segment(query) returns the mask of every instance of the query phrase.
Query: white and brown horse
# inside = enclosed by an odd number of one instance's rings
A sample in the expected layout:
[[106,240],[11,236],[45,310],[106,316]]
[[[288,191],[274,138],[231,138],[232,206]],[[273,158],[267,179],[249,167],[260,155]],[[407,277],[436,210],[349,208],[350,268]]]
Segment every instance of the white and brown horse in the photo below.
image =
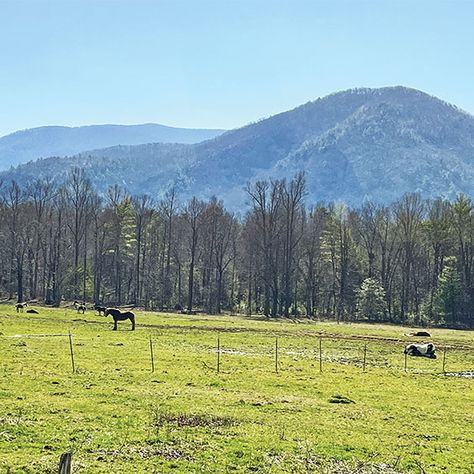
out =
[[424,344],[410,344],[405,347],[404,353],[410,356],[420,357],[424,357],[433,359],[437,358],[435,351],[436,351],[434,344],[430,343]]

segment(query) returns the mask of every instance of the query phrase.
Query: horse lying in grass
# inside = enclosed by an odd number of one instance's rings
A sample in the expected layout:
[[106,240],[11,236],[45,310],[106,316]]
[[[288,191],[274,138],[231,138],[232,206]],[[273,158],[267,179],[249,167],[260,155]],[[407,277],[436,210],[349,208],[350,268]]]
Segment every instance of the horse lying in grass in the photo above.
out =
[[406,334],[406,336],[413,337],[431,337],[431,334],[426,331],[415,331],[417,332],[413,332]]
[[425,344],[410,344],[405,347],[404,353],[410,356],[420,357],[424,357],[433,359],[437,358],[435,351],[436,351],[434,344],[430,343]]
[[130,320],[132,324],[132,330],[135,330],[135,314],[129,311],[125,312],[121,312],[120,310],[112,308],[107,308],[105,311],[105,316],[112,316],[114,320],[114,325],[113,330],[117,330],[118,321]]

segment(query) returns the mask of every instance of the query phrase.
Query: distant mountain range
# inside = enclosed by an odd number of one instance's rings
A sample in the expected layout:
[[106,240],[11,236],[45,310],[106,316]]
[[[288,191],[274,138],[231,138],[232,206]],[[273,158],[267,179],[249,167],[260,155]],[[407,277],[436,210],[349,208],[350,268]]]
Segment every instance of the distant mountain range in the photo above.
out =
[[193,129],[177,128],[151,123],[138,125],[94,125],[77,127],[47,126],[18,131],[0,138],[0,169],[4,169],[33,160],[44,157],[73,155],[88,150],[109,147],[115,145],[135,145],[156,142],[193,144],[221,135],[225,130]]
[[306,171],[309,193],[308,202],[327,201],[344,201],[355,206],[368,199],[384,203],[391,202],[406,192],[420,192],[423,196],[453,198],[461,192],[474,197],[474,117],[453,106],[421,91],[400,87],[357,89],[336,93],[274,116],[196,144],[145,144],[133,146],[115,146],[61,158],[55,157],[32,162],[0,175],[5,180],[15,179],[23,184],[39,176],[52,176],[61,181],[73,166],[83,167],[98,190],[102,192],[111,184],[123,185],[132,194],[149,194],[159,198],[170,186],[176,186],[183,199],[194,195],[205,198],[216,195],[233,208],[241,206],[245,199],[244,185],[257,179],[290,177],[300,170]]

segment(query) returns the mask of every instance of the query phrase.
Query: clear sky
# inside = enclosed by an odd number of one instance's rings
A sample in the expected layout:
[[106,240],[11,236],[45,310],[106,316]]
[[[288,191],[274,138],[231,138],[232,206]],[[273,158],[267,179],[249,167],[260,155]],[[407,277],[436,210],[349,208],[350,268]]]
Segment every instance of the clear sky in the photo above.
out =
[[153,122],[186,127],[232,128],[294,107],[305,102],[338,90],[362,86],[406,85],[424,90],[474,113],[474,0],[468,0],[306,0],[154,0],[81,1],[0,0],[0,136],[15,130],[44,125],[79,125],[97,123],[134,123]]

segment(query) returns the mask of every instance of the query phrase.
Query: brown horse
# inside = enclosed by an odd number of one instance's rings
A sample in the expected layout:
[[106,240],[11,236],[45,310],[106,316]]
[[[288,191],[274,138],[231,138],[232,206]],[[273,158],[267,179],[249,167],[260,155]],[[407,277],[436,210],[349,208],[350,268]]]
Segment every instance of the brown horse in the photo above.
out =
[[114,321],[114,325],[113,330],[117,330],[117,327],[118,321],[123,321],[128,319],[131,321],[132,325],[132,330],[135,330],[135,314],[129,311],[125,312],[121,312],[120,310],[112,308],[107,308],[105,311],[105,316],[111,315],[113,317]]

